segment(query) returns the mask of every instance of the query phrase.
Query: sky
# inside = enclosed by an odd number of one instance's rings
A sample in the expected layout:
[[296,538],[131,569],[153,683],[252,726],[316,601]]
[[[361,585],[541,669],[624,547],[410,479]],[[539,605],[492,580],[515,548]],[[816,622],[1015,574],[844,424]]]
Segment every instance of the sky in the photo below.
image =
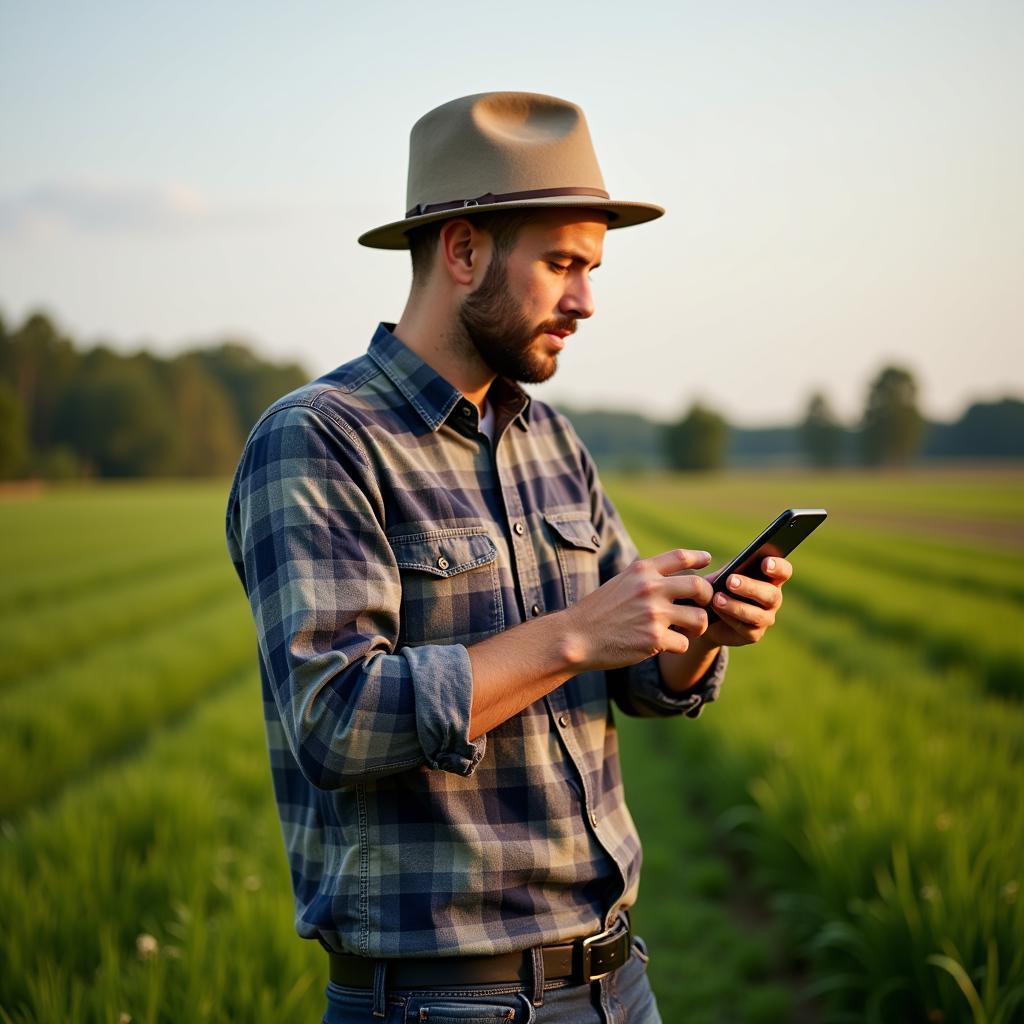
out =
[[499,88],[568,97],[584,109],[611,196],[660,203],[669,212],[657,222],[609,233],[594,282],[597,312],[570,341],[555,377],[533,392],[553,404],[639,410],[659,418],[674,417],[699,398],[742,426],[793,422],[816,389],[850,422],[859,415],[870,380],[890,362],[912,368],[928,415],[952,420],[972,401],[1024,394],[1024,3],[1011,2],[657,2],[554,4],[268,2],[0,2],[0,312],[8,326],[43,308],[78,342],[169,353],[231,336],[271,358],[297,359],[315,376],[364,351],[378,321],[399,319],[409,286],[408,254],[360,248],[357,235],[404,214],[408,129],[424,112],[454,97]]

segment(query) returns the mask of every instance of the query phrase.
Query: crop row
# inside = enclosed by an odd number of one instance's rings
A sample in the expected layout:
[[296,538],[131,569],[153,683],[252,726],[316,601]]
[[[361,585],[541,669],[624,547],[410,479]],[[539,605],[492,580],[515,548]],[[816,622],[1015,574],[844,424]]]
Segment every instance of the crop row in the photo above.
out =
[[[1020,600],[1024,595],[1021,575],[1024,571],[1024,550],[946,536],[938,538],[914,529],[910,522],[901,529],[866,526],[834,513],[814,536],[813,547],[801,548],[801,561],[808,552],[828,551],[832,556],[841,555],[848,561],[873,563],[888,572],[938,584],[994,589],[997,593]],[[710,515],[704,507],[692,507],[690,491],[682,484],[663,483],[657,488],[658,501],[625,480],[618,479],[612,492],[620,510],[629,517],[631,528],[641,519],[654,518],[660,543],[669,537],[693,547],[698,540],[689,536],[694,529],[735,545],[749,539],[783,508],[772,504],[761,495],[736,505],[723,504]]]
[[[875,637],[857,619],[835,615],[796,592],[774,631],[758,649],[736,652],[721,702],[702,717],[699,729],[680,728],[675,735],[680,778],[705,801],[736,849],[743,851],[777,911],[815,967],[816,984],[834,1020],[878,1020],[961,1019],[968,1014],[968,992],[992,1024],[1014,1020],[1024,988],[1024,904],[1019,854],[1024,842],[1018,780],[1024,759],[1024,711],[1017,705],[976,697],[978,685],[966,666],[928,668],[908,645]],[[668,545],[648,524],[634,533],[654,550]]]
[[192,702],[246,665],[251,667],[255,654],[254,636],[240,594],[231,599],[168,621],[159,629],[89,651],[84,657],[61,664],[0,695],[0,761],[5,767],[5,785],[0,791],[0,817],[12,815],[80,774],[99,758],[108,757],[145,737],[151,728],[187,708]]
[[5,567],[0,582],[0,610],[39,605],[77,593],[84,593],[131,576],[157,576],[172,566],[205,560],[226,561],[222,528],[225,487],[148,486],[144,487],[109,487],[59,491],[40,500],[28,500],[3,504],[0,537],[0,563]]
[[[868,636],[889,638],[917,648],[931,668],[949,663],[969,667],[987,691],[1016,697],[1024,696],[1024,656],[1019,641],[1020,603],[1012,600],[993,600],[982,587],[941,586],[926,578],[920,579],[891,572],[883,561],[866,562],[830,548],[825,524],[794,557],[795,573],[788,590],[802,595],[819,607],[857,619]],[[618,504],[636,534],[653,540],[655,547],[678,541],[679,536],[699,538],[699,543],[722,551],[738,549],[749,534],[740,528],[717,520],[711,525],[691,512],[678,515],[625,495]]]
[[39,1024],[58,1020],[74,1024],[101,1024],[129,1015],[137,1024],[242,1020],[262,1024],[319,1017],[326,972],[321,947],[298,939],[293,929],[290,887],[270,790],[256,676],[250,666],[219,693],[203,701],[175,726],[155,732],[139,754],[75,783],[45,809],[33,809],[0,832],[0,900],[6,921],[0,932],[0,1019],[7,1024]]
[[749,507],[753,501],[778,511],[788,507],[826,507],[853,520],[862,514],[874,519],[930,521],[954,529],[967,521],[1020,526],[1020,510],[1024,505],[1024,481],[1019,473],[914,473],[886,476],[871,472],[824,474],[764,472],[713,476],[652,475],[632,478],[608,478],[617,491],[622,483],[641,491],[649,503],[667,508],[679,507],[681,502],[718,515],[723,509]]
[[130,575],[106,586],[55,598],[43,609],[36,607],[20,608],[5,614],[0,623],[0,689],[21,682],[29,682],[49,667],[130,634],[137,638],[142,630],[163,628],[182,614],[224,599],[230,594],[240,605],[244,598],[225,560],[216,561],[206,558],[197,565],[186,564],[181,570],[167,570],[157,575]]

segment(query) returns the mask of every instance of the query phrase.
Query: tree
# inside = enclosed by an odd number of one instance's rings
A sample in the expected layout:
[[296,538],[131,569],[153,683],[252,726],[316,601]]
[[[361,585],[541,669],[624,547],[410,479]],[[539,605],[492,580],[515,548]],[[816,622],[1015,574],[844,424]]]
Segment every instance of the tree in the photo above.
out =
[[243,434],[247,434],[265,408],[278,398],[300,386],[309,379],[305,371],[296,364],[274,364],[263,361],[244,345],[237,342],[227,342],[215,347],[199,350],[194,353],[203,363],[207,372],[218,381],[237,411],[239,425]]
[[158,367],[170,394],[176,426],[176,441],[171,471],[177,475],[202,476],[230,473],[234,468],[243,446],[236,411],[219,382],[207,372],[203,362],[195,353],[188,353]]
[[26,464],[28,451],[27,434],[24,412],[20,402],[13,388],[4,381],[0,381],[0,479],[7,479],[17,476]]
[[43,313],[36,312],[28,316],[22,325],[12,333],[0,334],[0,377],[13,387],[24,413],[28,437],[33,449],[42,451],[53,442],[53,428],[56,415],[71,387],[80,359],[69,340],[61,337],[52,321]]
[[58,424],[60,437],[100,476],[131,477],[166,474],[172,466],[177,430],[171,406],[145,357],[125,358],[101,348],[92,351],[84,358],[82,371],[62,409]]
[[715,412],[696,401],[682,419],[665,427],[663,436],[667,461],[672,468],[687,471],[708,471],[721,468],[724,462],[729,430],[726,420]]
[[864,460],[868,465],[907,465],[918,451],[924,435],[925,422],[917,406],[917,385],[911,372],[904,367],[890,366],[883,369],[870,385],[864,413],[862,431],[862,449]]
[[820,468],[835,467],[841,459],[844,435],[844,431],[835,416],[824,394],[817,391],[810,397],[805,415],[800,427],[800,435],[802,447],[811,464]]

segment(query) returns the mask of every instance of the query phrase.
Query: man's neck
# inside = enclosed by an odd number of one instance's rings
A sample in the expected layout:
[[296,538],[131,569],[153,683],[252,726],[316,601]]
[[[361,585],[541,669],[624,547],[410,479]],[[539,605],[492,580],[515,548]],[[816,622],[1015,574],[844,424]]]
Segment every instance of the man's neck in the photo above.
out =
[[483,361],[456,319],[453,310],[432,308],[425,302],[418,302],[413,292],[393,333],[437,373],[455,387],[483,412],[486,395],[496,375]]

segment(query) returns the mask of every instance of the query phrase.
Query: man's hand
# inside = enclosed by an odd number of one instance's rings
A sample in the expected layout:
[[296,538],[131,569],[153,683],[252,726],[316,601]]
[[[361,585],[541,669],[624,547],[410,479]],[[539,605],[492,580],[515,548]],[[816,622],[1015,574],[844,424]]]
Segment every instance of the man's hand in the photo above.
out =
[[[706,567],[711,555],[703,551],[676,549],[635,563],[564,612],[578,644],[579,671],[611,669],[631,665],[663,652],[682,654],[687,650],[691,639],[704,633],[707,628],[707,615],[704,608],[712,598],[711,584],[700,575],[675,575],[680,572]],[[676,605],[675,600],[692,600],[697,606]]]
[[[721,620],[709,626],[701,641],[714,646],[741,646],[759,642],[774,623],[783,599],[781,588],[792,576],[792,564],[780,556],[763,559],[762,570],[769,580],[763,581],[731,573],[726,583],[728,594],[716,594],[711,606]],[[743,600],[730,595],[742,595]]]

